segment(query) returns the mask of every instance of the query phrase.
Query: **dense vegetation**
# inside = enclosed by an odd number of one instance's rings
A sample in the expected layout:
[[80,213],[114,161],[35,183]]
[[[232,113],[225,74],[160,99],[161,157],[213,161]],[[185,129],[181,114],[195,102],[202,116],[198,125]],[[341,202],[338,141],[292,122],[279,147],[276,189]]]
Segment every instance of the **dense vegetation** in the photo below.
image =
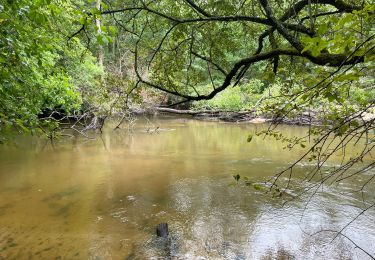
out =
[[[0,5],[0,141],[5,142],[13,132],[43,133],[52,138],[68,119],[79,120],[93,118],[89,127],[84,123],[78,131],[93,128],[101,128],[105,118],[116,113],[126,117],[131,109],[150,104],[176,106],[183,104],[191,108],[243,110],[256,109],[257,113],[271,117],[277,122],[306,113],[314,112],[321,123],[319,127],[311,127],[306,138],[286,139],[274,127],[263,133],[288,143],[289,148],[298,145],[305,147],[308,139],[312,142],[303,158],[318,161],[309,178],[313,178],[332,154],[359,142],[366,146],[356,158],[344,158],[342,166],[320,179],[322,183],[331,180],[332,176],[344,178],[346,170],[370,154],[373,144],[375,92],[374,83],[375,32],[373,27],[375,6],[370,0],[357,1],[351,0],[229,0],[225,1],[181,0],[146,1],[140,0],[125,1],[41,0],[5,0]],[[363,166],[358,172],[366,171],[374,167],[374,162]],[[332,134],[339,144],[331,140]]]
[[[63,116],[83,114],[90,111],[87,115],[105,115],[115,112],[125,112],[131,104],[146,102],[168,104],[189,102],[192,107],[214,109],[250,110],[256,107],[262,113],[270,111],[277,116],[314,109],[322,109],[337,113],[324,116],[341,118],[371,105],[375,97],[372,76],[374,32],[372,27],[374,6],[366,1],[280,1],[270,4],[266,1],[151,1],[52,1],[44,0],[34,1],[19,0],[3,2],[0,6],[1,37],[0,41],[1,83],[1,130],[3,139],[7,130],[36,131],[49,132],[58,126],[51,113],[59,113]],[[163,92],[170,95],[163,98]]]

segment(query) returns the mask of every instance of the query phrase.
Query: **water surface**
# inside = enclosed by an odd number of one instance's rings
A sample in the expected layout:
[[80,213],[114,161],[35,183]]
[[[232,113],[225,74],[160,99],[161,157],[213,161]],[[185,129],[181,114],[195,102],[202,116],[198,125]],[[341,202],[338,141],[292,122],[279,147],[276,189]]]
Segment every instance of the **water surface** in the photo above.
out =
[[[284,198],[278,199],[253,188],[234,183],[233,175],[239,174],[255,181],[264,181],[303,154],[303,149],[290,151],[282,148],[286,145],[271,139],[254,137],[250,144],[246,142],[248,134],[252,134],[268,126],[247,123],[235,124],[198,121],[186,118],[161,117],[137,120],[132,132],[128,132],[126,128],[113,131],[111,125],[107,126],[101,138],[86,140],[79,136],[75,138],[65,138],[52,145],[47,141],[34,138],[18,138],[16,146],[0,146],[0,259],[371,259],[341,235],[332,241],[333,234],[329,232],[314,233],[323,229],[341,229],[367,205],[358,191],[358,182],[374,173],[366,173],[353,180],[319,190],[306,207],[307,196],[295,200],[281,207]],[[370,208],[343,232],[362,248],[375,255],[375,210]],[[171,236],[170,243],[155,237],[155,226],[161,222],[168,222]],[[282,126],[280,130],[287,135],[303,135],[306,129],[301,127]],[[298,166],[294,173],[294,181],[298,182],[308,167],[306,163]],[[370,184],[363,194],[368,202],[374,201],[374,184]],[[337,163],[334,158],[330,163]]]

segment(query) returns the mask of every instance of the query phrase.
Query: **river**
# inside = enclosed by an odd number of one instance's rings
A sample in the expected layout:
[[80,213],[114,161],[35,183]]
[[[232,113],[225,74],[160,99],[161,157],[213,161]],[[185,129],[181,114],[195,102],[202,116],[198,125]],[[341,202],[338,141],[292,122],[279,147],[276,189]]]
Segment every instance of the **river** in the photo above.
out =
[[[114,131],[112,125],[107,126],[101,138],[90,140],[78,135],[74,138],[63,138],[52,145],[49,141],[37,138],[23,137],[16,138],[16,144],[0,146],[0,259],[362,259],[372,259],[341,235],[333,240],[334,232],[317,232],[323,229],[340,230],[367,205],[362,199],[362,194],[370,204],[374,199],[375,184],[369,184],[363,194],[357,192],[360,179],[375,173],[368,172],[340,184],[321,188],[309,202],[307,195],[294,199],[283,206],[283,202],[292,196],[275,198],[261,190],[254,189],[234,180],[233,175],[245,176],[254,181],[265,181],[303,154],[304,149],[300,148],[291,151],[284,149],[285,143],[255,136],[255,132],[268,127],[262,124],[210,122],[171,117],[139,117],[131,132],[125,128]],[[375,208],[370,208],[342,232],[359,246],[375,256]],[[156,237],[155,226],[162,222],[167,222],[170,230],[170,243]],[[280,130],[286,135],[303,135],[307,128],[294,126],[281,126]],[[305,163],[298,165],[293,174],[293,181],[298,181],[309,166]],[[250,143],[246,139],[250,133],[254,136]],[[334,158],[330,163],[337,164],[340,158]]]

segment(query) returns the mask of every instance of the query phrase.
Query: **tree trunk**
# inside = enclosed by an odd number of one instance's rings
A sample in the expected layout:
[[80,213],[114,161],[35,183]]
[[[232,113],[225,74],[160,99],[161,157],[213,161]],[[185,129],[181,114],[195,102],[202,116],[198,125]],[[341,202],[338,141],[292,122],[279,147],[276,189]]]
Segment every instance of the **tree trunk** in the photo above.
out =
[[[103,67],[103,58],[104,60],[103,46],[99,45],[98,56],[98,63],[100,67]],[[100,34],[102,33],[101,28],[101,23],[100,19],[96,19],[96,21],[95,22],[98,29],[98,34]],[[101,10],[101,0],[96,0],[96,8],[99,10]]]

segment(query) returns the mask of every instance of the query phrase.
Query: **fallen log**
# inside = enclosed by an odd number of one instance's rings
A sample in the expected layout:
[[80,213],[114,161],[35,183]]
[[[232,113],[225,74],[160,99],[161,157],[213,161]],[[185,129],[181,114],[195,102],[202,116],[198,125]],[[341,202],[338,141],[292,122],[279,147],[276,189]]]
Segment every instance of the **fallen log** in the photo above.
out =
[[221,110],[181,110],[163,107],[156,107],[154,108],[156,111],[163,112],[178,114],[198,115],[201,114],[214,114],[227,113],[231,113],[235,114],[244,115],[249,114],[255,112],[253,111],[241,111]]
[[166,113],[170,113],[182,115],[189,115],[194,117],[218,119],[219,120],[232,122],[247,121],[254,118],[255,117],[254,112],[255,111],[242,111],[220,110],[181,110],[163,107],[153,107],[154,111],[159,112]]

